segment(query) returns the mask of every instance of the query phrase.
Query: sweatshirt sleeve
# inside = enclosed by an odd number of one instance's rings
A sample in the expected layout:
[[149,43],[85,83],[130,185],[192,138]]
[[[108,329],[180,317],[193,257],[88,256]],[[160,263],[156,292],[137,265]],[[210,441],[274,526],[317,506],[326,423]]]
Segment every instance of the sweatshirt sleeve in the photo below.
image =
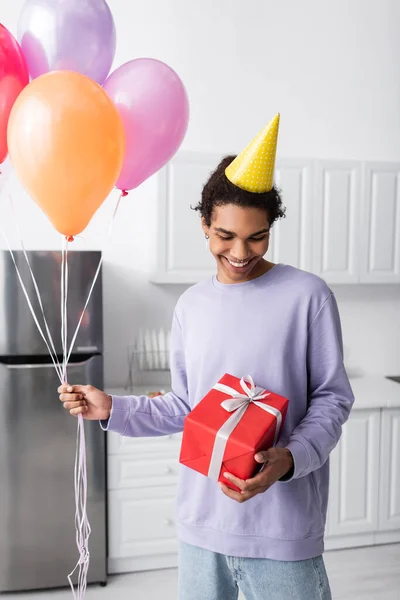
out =
[[294,468],[291,479],[305,476],[321,467],[326,461],[340,439],[343,425],[348,418],[354,399],[352,391],[343,362],[343,350],[341,324],[335,296],[331,294],[322,306],[309,327],[307,357],[307,363],[309,387],[308,394],[308,409],[305,416],[293,432],[286,447],[291,451],[294,461]]
[[174,314],[171,332],[170,363],[172,391],[162,396],[151,398],[144,396],[112,396],[112,408],[109,420],[101,422],[102,428],[107,431],[113,431],[129,437],[149,437],[166,435],[182,431],[185,417],[190,411],[188,400],[187,380],[181,327],[176,314]]

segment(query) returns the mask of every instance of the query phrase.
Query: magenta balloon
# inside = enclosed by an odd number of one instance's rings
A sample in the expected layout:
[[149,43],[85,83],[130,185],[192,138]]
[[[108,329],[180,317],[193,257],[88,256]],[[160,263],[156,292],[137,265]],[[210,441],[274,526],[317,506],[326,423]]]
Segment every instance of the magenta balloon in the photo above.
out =
[[187,130],[189,118],[189,106],[187,94],[181,79],[169,66],[155,59],[136,59],[124,64],[111,74],[104,84],[104,88],[114,102],[124,122],[126,141],[126,153],[124,165],[116,185],[120,190],[132,190],[165,165],[173,156],[181,145]]
[[29,82],[29,76],[26,63],[20,47],[18,43],[10,32],[0,23],[0,165],[4,161],[7,155],[7,128],[10,113],[15,101],[22,90]]
[[25,56],[31,77],[35,78],[47,72],[55,70],[70,70],[79,72],[102,84],[103,84],[110,70],[114,58],[116,46],[116,34],[114,21],[106,0],[26,0],[21,13],[18,25],[18,38]]

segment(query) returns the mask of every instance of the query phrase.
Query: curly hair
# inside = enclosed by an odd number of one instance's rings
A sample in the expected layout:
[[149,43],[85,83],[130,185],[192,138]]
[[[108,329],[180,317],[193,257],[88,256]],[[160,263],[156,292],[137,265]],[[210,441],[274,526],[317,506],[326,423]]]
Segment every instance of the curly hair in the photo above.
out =
[[230,155],[223,158],[204,186],[202,192],[201,201],[192,209],[200,213],[207,227],[210,227],[213,217],[213,211],[215,207],[229,204],[233,204],[244,207],[260,208],[266,210],[271,227],[276,220],[285,217],[286,210],[282,203],[280,192],[275,186],[269,192],[261,193],[248,192],[239,188],[228,180],[225,174],[225,168],[237,157],[234,155]]

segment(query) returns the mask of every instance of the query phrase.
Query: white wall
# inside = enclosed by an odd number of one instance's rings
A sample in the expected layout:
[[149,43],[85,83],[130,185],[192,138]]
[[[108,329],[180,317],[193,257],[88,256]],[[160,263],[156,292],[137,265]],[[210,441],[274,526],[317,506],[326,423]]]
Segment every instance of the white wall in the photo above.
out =
[[[282,114],[279,153],[281,157],[298,157],[385,160],[400,160],[400,79],[399,75],[400,39],[398,32],[400,4],[397,0],[310,0],[277,2],[273,0],[203,0],[195,3],[182,0],[135,2],[128,0],[108,0],[116,21],[118,36],[116,66],[134,57],[151,56],[164,60],[179,72],[187,87],[191,105],[191,123],[183,149],[226,153],[240,150],[276,111]],[[109,386],[121,383],[126,377],[126,346],[132,341],[139,324],[160,326],[169,322],[173,306],[183,288],[154,286],[148,283],[148,275],[154,266],[157,177],[153,178],[124,200],[117,219],[110,248],[106,250],[105,280],[105,303],[106,379]],[[368,372],[400,372],[399,330],[400,298],[398,288],[361,288],[337,290],[350,363]],[[11,190],[20,215],[28,248],[59,248],[61,242],[40,212],[21,190],[17,183],[12,183]],[[88,230],[75,244],[76,248],[100,247],[112,206],[108,200]],[[15,0],[1,7],[2,22],[14,32],[23,0]],[[3,196],[0,207],[0,218],[12,236]]]

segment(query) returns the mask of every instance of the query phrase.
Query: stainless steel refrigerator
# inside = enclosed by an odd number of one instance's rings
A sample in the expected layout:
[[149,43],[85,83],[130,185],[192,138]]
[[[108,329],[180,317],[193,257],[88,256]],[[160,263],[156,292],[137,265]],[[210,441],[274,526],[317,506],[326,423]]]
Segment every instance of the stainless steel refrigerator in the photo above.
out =
[[[9,253],[0,251],[0,582],[0,592],[68,586],[67,575],[75,566],[78,556],[75,540],[74,516],[75,512],[73,475],[77,422],[62,406],[57,393],[59,381],[45,345],[32,319]],[[88,515],[91,526],[89,582],[106,583],[106,460],[105,435],[97,422],[86,422],[88,482]],[[68,382],[88,384],[103,388],[102,286],[100,276],[79,333],[68,371]],[[57,351],[61,354],[60,282],[61,252],[28,252],[29,259],[40,289],[45,312]],[[70,333],[75,329],[100,258],[100,252],[70,252],[69,259],[68,327]],[[16,251],[15,256],[31,298],[36,298],[23,253]],[[38,302],[33,303],[39,315]]]

